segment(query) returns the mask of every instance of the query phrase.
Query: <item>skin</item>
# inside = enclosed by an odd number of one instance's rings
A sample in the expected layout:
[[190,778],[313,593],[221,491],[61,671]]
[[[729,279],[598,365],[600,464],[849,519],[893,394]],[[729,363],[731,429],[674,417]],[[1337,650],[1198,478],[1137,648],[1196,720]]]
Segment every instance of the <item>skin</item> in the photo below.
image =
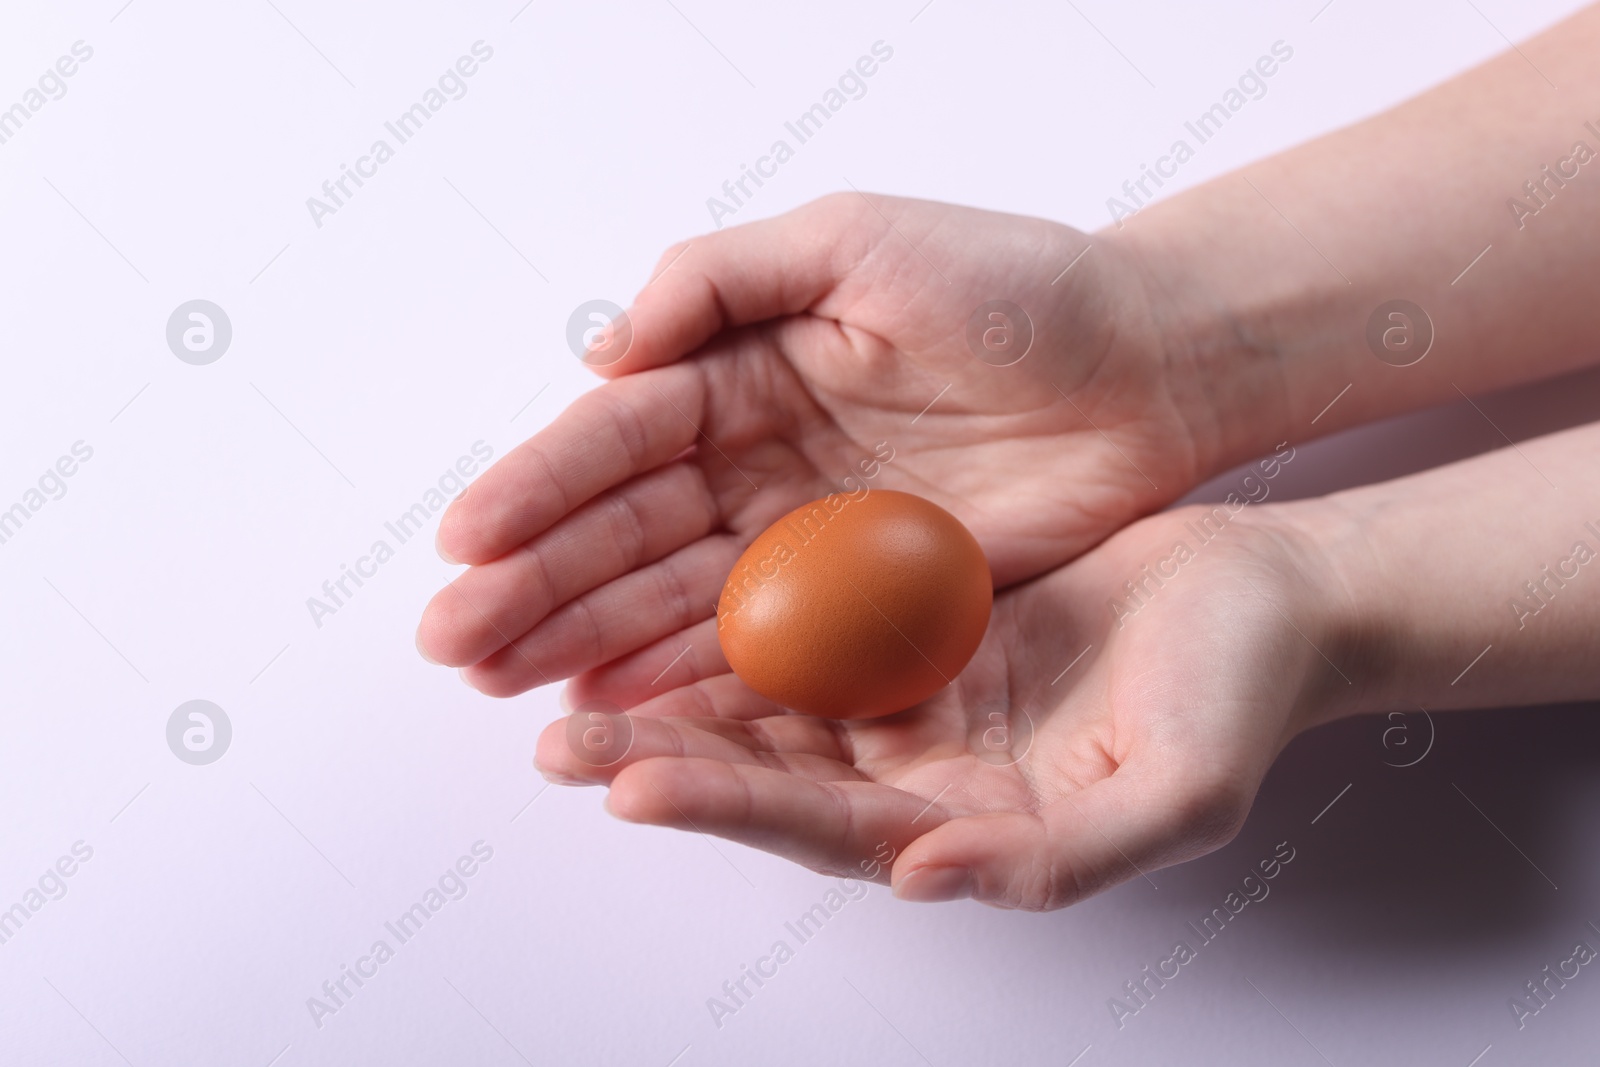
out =
[[[1106,606],[1123,581],[1166,554],[1203,509],[1185,509],[1136,524],[1074,563],[1000,594],[985,643],[954,685],[915,709],[878,719],[839,721],[786,714],[727,674],[674,690],[629,710],[636,729],[626,757],[610,767],[591,767],[568,742],[564,722],[546,729],[539,742],[537,764],[558,782],[610,784],[609,810],[631,821],[700,829],[789,857],[826,874],[861,876],[860,861],[893,847],[896,893],[914,900],[973,895],[1000,907],[1057,908],[1114,882],[1204,853],[1231,838],[1241,824],[1256,785],[1297,726],[1295,710],[1327,686],[1327,665],[1269,605],[1317,603],[1303,538],[1245,513],[1120,628]],[[991,749],[982,736],[1002,710],[1009,735]]]
[[[884,443],[894,456],[872,486],[913,492],[939,503],[962,520],[982,544],[999,588],[1042,573],[1069,560],[1130,519],[1166,504],[1203,477],[1189,429],[1162,351],[1136,278],[1120,255],[1089,255],[1075,269],[1083,286],[1052,289],[1051,280],[1088,245],[1086,236],[1053,223],[922,202],[896,201],[893,230],[871,202],[852,194],[826,198],[784,216],[697,240],[664,255],[661,274],[630,309],[635,339],[625,359],[602,370],[615,380],[592,393],[486,473],[442,518],[439,544],[447,557],[476,565],[429,605],[418,640],[437,662],[467,667],[470,683],[497,696],[584,671],[641,649],[652,678],[683,648],[680,630],[705,645],[714,603],[738,553],[780,515],[833,491]],[[1037,355],[999,368],[975,359],[963,335],[971,311],[998,291],[1039,309]],[[626,685],[584,692],[631,703],[644,692]]]
[[[1093,237],[1053,223],[937,204],[846,194],[671,248],[629,312],[634,341],[597,388],[480,478],[441,520],[440,553],[471,566],[428,605],[417,646],[494,696],[570,677],[568,704],[601,699],[629,709],[636,735],[626,758],[602,769],[583,762],[555,723],[540,740],[538,764],[553,780],[610,785],[609,808],[624,819],[715,832],[831,873],[853,873],[887,841],[898,858],[878,875],[909,900],[972,896],[998,906],[1047,909],[1219,846],[1239,828],[1266,768],[1297,731],[1342,715],[1393,708],[1475,706],[1597,696],[1585,655],[1600,622],[1579,590],[1518,621],[1507,600],[1581,535],[1583,500],[1600,500],[1581,460],[1589,428],[1421,476],[1307,503],[1245,507],[1130,618],[1108,606],[1146,565],[1168,556],[1194,514],[1157,511],[1212,474],[1291,440],[1593,363],[1600,306],[1585,290],[1600,270],[1600,163],[1585,168],[1520,227],[1504,202],[1567,153],[1600,103],[1598,8],[1393,111],[1175,197]],[[995,614],[983,648],[955,684],[926,703],[885,719],[845,723],[783,713],[729,674],[716,643],[712,605],[737,554],[777,516],[831,490],[883,441],[894,453],[872,485],[922,494],[955,513],[979,539],[996,578]],[[1375,360],[1360,338],[1372,308],[1399,295],[1423,305],[1438,331],[1434,357],[1401,369]],[[1027,357],[1007,367],[976,359],[964,336],[973,309],[997,297],[1022,306],[1036,331]],[[999,708],[1010,748],[982,747]],[[1539,642],[1507,639],[1507,619],[1540,631]],[[1447,682],[1491,642],[1464,688]],[[1425,205],[1405,194],[1428,174]],[[1486,243],[1484,260],[1450,283]]]
[[[1193,532],[1210,507],[1183,508],[1137,522],[1069,565],[1000,594],[986,644],[952,687],[915,709],[872,721],[835,721],[785,714],[725,675],[673,690],[631,709],[635,730],[627,756],[607,768],[591,766],[568,743],[565,721],[546,728],[537,761],[556,782],[610,785],[609,809],[627,820],[716,833],[831,874],[863,875],[862,861],[892,846],[895,894],[916,901],[972,896],[994,906],[1040,910],[1068,905],[1095,891],[1216,848],[1235,834],[1268,767],[1292,736],[1341,716],[1398,708],[1440,710],[1600,698],[1593,648],[1600,626],[1600,477],[1592,459],[1600,441],[1599,423],[1403,479],[1303,502],[1244,506],[1205,544]],[[1124,583],[1171,554],[1181,540],[1194,554],[1129,613]],[[988,760],[978,737],[996,706],[1013,709],[1012,745]],[[1575,575],[1547,587],[1542,606],[1523,590],[1548,565]],[[1561,564],[1584,540],[1592,562]],[[1028,745],[1014,709],[1025,711],[1033,734]]]

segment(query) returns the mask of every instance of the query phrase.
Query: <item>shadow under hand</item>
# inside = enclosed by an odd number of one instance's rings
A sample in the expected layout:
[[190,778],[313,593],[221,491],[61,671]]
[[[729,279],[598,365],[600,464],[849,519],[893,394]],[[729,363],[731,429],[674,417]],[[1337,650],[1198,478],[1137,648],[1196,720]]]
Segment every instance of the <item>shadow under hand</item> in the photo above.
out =
[[[1276,882],[1275,932],[1316,957],[1464,953],[1550,929],[1561,944],[1580,934],[1585,904],[1596,899],[1597,876],[1591,828],[1600,821],[1600,705],[1363,717],[1320,727],[1292,741],[1269,774],[1244,831],[1228,846],[1185,870],[1215,895],[1219,881],[1235,881],[1283,840],[1296,848],[1295,862]],[[1202,914],[1214,904],[1203,895],[1193,903]]]
[[1220,501],[1233,491],[1258,503],[1316,497],[1354,486],[1390,480],[1506,447],[1508,440],[1520,441],[1594,422],[1600,407],[1600,371],[1599,367],[1505,390],[1346,430],[1313,442],[1318,427],[1309,425],[1299,439],[1288,442],[1296,448],[1293,460],[1273,469],[1282,472],[1263,490],[1259,478],[1241,485],[1254,466],[1249,463],[1222,474],[1194,490],[1176,504]]

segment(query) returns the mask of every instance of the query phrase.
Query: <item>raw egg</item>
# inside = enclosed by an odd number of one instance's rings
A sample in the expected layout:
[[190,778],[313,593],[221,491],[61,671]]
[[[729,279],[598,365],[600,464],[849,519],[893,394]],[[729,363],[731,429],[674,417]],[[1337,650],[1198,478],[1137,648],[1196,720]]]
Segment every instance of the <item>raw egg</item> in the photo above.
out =
[[896,491],[864,488],[853,494],[836,493],[793,510],[759,535],[736,561],[718,602],[718,638],[733,672],[756,692],[790,709],[838,720],[890,714],[923,701],[953,680],[970,660],[983,638],[992,609],[993,589],[988,563],[976,539],[953,515],[922,497]]

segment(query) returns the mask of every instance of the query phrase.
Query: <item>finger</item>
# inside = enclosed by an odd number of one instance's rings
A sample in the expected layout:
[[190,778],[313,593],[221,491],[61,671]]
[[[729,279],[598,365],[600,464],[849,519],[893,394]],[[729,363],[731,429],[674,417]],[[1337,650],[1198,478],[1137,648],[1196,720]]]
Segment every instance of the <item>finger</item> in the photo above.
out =
[[574,703],[595,699],[606,700],[625,708],[630,708],[675,688],[691,685],[704,679],[728,673],[730,669],[717,636],[716,618],[708,619],[576,676],[567,686],[568,699]]
[[810,717],[782,716],[749,722],[720,719],[650,718],[595,713],[594,705],[582,705],[570,716],[553,721],[542,732],[536,748],[535,765],[548,779],[563,784],[606,784],[628,766],[658,757],[700,758],[753,766],[764,766],[820,781],[859,780],[860,774],[843,761],[848,751],[835,724]]
[[889,873],[884,863],[914,838],[918,829],[912,820],[928,806],[924,799],[878,783],[856,781],[816,782],[771,768],[694,758],[655,758],[636,763],[615,776],[605,805],[612,814],[627,821],[709,833],[784,857],[823,873],[880,881]]
[[792,714],[789,710],[756,693],[735,675],[730,672],[708,678],[696,683],[670,690],[627,709],[631,716],[649,718],[684,717],[693,718],[717,718],[748,721]]
[[805,311],[821,300],[860,257],[860,227],[853,224],[868,207],[845,196],[830,196],[781,215],[697,237],[668,250],[627,313],[632,327],[632,345],[620,360],[596,370],[612,378],[669,363],[689,354],[722,330]]
[[702,369],[691,363],[605,385],[579,397],[555,421],[495,463],[442,516],[436,542],[442,555],[449,560],[477,565],[493,560],[554,525],[572,511],[609,488],[672,460],[695,442],[705,399]]
[[433,661],[461,667],[478,662],[532,628],[539,621],[576,596],[658,559],[708,533],[717,523],[717,510],[698,466],[676,462],[639,477],[595,499],[515,551],[463,573],[430,601],[419,627],[418,644]]
[[908,900],[933,901],[972,897],[995,906],[1028,910],[1048,910],[1069,905],[1110,887],[1220,847],[1238,831],[1251,799],[1236,777],[1213,776],[1191,777],[1163,766],[1147,767],[1130,760],[1110,775],[1033,813],[1008,812],[972,815],[947,821],[913,843],[896,860],[893,879],[896,895]]
[[[756,693],[732,672],[706,678],[693,684],[671,689],[661,694],[626,708],[629,715],[644,718],[716,718],[745,721],[797,714],[790,710]],[[564,699],[574,708],[580,703],[572,694]]]
[[713,615],[717,596],[741,550],[735,538],[723,535],[704,538],[653,564],[628,573],[561,606],[533,628],[462,672],[467,682],[490,696],[507,696],[590,669],[695,624]]

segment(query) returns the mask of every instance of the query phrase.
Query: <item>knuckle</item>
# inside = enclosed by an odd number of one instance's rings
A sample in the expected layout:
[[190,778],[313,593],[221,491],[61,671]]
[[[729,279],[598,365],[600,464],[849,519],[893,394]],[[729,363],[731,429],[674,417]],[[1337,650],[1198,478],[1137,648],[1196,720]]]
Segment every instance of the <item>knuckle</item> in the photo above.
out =
[[[877,210],[866,194],[852,190],[845,190],[830,193],[812,202],[800,210],[808,212],[807,222],[835,233],[858,230],[864,220],[877,218]],[[878,202],[882,203],[890,198],[877,197]]]
[[859,196],[852,191],[838,190],[823,195],[804,206],[819,214],[833,216],[852,213],[859,203]]
[[650,443],[650,434],[636,407],[618,391],[602,388],[589,394],[596,398],[593,402],[605,412],[607,424],[634,470],[644,467]]
[[640,509],[640,502],[629,492],[621,492],[611,498],[612,522],[608,524],[613,535],[612,542],[619,549],[623,570],[632,570],[646,561],[649,549],[649,540],[647,523]]
[[585,596],[570,602],[561,610],[559,620],[552,616],[552,621],[558,624],[550,629],[571,635],[565,643],[578,650],[577,657],[594,664],[606,662],[611,658],[607,652],[606,628],[597,613],[596,606],[591,597]]
[[661,606],[657,616],[670,621],[674,625],[683,625],[691,616],[691,601],[686,581],[675,561],[669,558],[654,568],[654,577],[658,599]]
[[1080,881],[1076,867],[1069,863],[1039,860],[1030,864],[1024,876],[1019,881],[1017,897],[1014,905],[1017,909],[1035,912],[1055,910],[1077,901],[1081,895]]

